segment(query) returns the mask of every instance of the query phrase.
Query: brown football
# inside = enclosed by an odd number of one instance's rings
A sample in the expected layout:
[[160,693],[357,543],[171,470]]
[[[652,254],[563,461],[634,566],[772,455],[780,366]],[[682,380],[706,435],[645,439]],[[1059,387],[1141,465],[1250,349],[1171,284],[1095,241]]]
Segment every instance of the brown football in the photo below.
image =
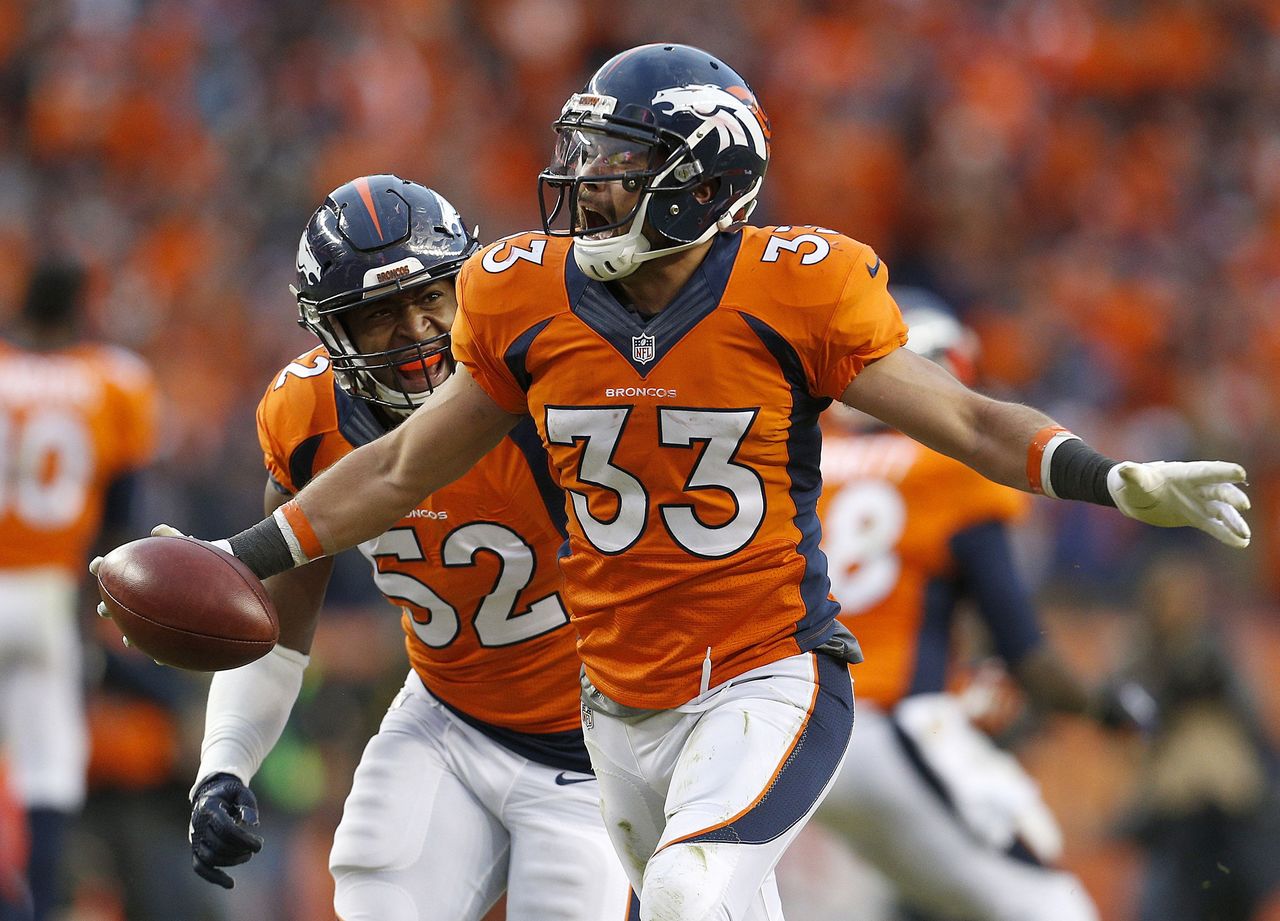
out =
[[213,671],[240,667],[268,653],[278,641],[279,631],[275,609],[260,580],[237,558],[207,543],[189,537],[148,537],[117,547],[103,559],[96,574],[105,608],[131,645],[164,664],[190,670]]

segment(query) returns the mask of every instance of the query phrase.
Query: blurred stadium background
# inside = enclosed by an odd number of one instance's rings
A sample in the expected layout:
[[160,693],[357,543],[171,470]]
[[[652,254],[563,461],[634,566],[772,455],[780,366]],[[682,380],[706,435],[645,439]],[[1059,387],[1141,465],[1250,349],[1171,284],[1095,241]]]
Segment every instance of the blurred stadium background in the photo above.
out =
[[[1201,456],[1240,460],[1250,469],[1255,546],[1232,554],[1199,535],[1156,533],[1096,508],[1038,500],[1021,542],[1051,629],[1076,666],[1095,683],[1162,648],[1151,623],[1182,617],[1225,652],[1230,689],[1219,712],[1241,714],[1251,740],[1174,753],[1214,769],[1251,757],[1266,767],[1280,720],[1280,226],[1280,6],[1272,0],[700,0],[677,3],[564,0],[0,0],[0,322],[17,308],[31,267],[45,254],[73,255],[91,267],[93,331],[142,353],[155,366],[165,393],[162,461],[148,476],[137,532],[162,519],[198,536],[231,533],[260,518],[263,475],[252,411],[272,372],[312,342],[295,324],[290,284],[298,231],[329,189],[361,173],[394,172],[440,188],[488,240],[538,223],[534,177],[550,152],[550,123],[564,98],[611,52],[645,40],[676,40],[704,46],[747,74],[774,123],[773,161],[756,222],[828,225],[874,245],[898,281],[939,291],[983,337],[983,388],[1043,407],[1111,456],[1145,459]],[[90,802],[69,854],[70,920],[331,918],[325,855],[354,764],[405,670],[395,614],[373,598],[360,561],[349,561],[335,587],[294,722],[257,781],[268,844],[227,895],[189,872],[186,792],[197,758],[205,682],[135,657],[85,609],[95,747]],[[1141,806],[1161,747],[1078,723],[1021,715],[1005,733],[1040,782],[1066,833],[1065,864],[1083,877],[1108,921],[1133,920],[1146,864]],[[872,900],[831,835],[816,829],[802,840],[783,874],[793,919],[869,918]],[[1203,886],[1226,885],[1234,868],[1220,864]]]

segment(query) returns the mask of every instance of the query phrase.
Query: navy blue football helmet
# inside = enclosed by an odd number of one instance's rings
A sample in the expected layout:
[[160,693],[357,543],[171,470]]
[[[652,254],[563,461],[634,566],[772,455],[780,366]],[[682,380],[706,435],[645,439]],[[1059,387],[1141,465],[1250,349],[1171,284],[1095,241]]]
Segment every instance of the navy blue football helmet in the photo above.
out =
[[293,290],[297,301],[300,324],[318,336],[330,353],[337,383],[349,394],[407,415],[430,394],[382,384],[372,372],[419,362],[426,366],[451,347],[448,333],[388,351],[360,353],[341,322],[343,312],[379,299],[396,296],[407,289],[457,275],[465,259],[481,247],[474,230],[469,233],[456,209],[441,195],[422,185],[389,174],[361,177],[334,189],[309,220],[301,236],[296,261],[297,283]]
[[[605,281],[627,276],[643,261],[693,247],[746,219],[758,196],[768,163],[770,125],[748,83],[730,67],[705,51],[679,44],[649,44],[620,53],[601,67],[581,91],[570,97],[553,126],[559,135],[553,161],[538,177],[544,229],[549,234],[573,236],[575,261],[589,277]],[[583,193],[583,187],[618,181],[626,191],[640,195],[628,214],[603,214],[590,207],[599,199]],[[642,233],[646,220],[662,241],[648,240]]]

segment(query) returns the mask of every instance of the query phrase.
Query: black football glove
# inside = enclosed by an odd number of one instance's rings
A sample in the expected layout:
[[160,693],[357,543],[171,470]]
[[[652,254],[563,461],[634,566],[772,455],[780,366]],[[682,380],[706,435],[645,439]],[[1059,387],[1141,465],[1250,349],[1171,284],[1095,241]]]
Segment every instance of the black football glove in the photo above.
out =
[[262,849],[263,838],[248,829],[259,825],[257,800],[250,788],[232,774],[221,773],[210,776],[195,790],[189,830],[194,871],[205,880],[227,889],[235,887],[233,879],[219,868],[243,864]]

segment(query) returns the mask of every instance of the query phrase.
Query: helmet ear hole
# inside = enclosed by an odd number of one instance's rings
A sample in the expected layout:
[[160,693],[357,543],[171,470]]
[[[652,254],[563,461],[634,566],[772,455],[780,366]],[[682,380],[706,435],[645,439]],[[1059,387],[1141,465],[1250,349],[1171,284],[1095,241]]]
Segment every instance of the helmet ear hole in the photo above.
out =
[[715,198],[719,191],[721,184],[721,178],[717,176],[702,182],[692,190],[692,195],[699,204],[706,204]]

